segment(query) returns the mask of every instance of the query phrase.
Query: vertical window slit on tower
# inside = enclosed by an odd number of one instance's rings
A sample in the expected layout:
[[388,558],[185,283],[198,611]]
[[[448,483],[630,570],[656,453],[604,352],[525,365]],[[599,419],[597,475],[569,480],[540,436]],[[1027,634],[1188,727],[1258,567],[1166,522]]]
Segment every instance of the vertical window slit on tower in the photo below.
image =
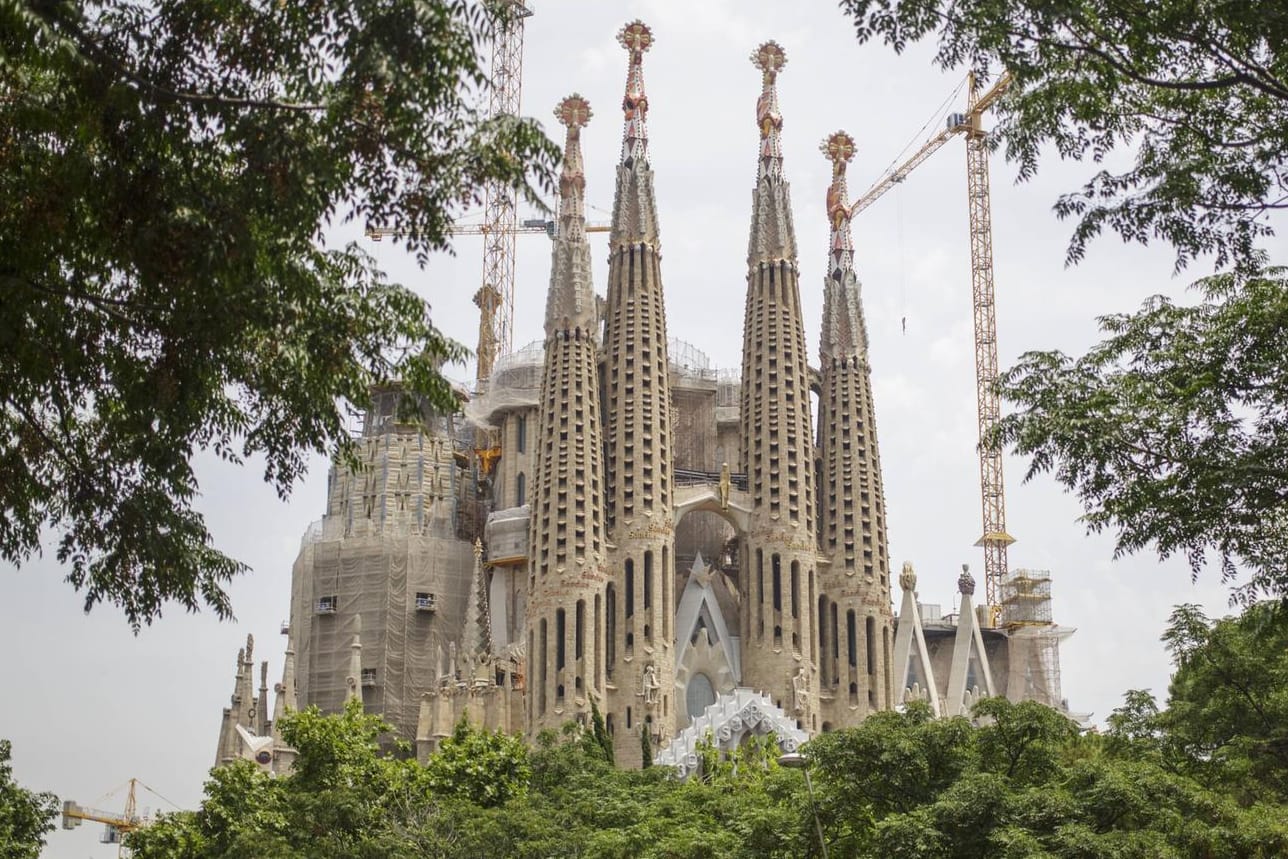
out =
[[565,667],[566,655],[566,614],[565,609],[556,609],[555,620],[556,662],[556,671],[560,671]]

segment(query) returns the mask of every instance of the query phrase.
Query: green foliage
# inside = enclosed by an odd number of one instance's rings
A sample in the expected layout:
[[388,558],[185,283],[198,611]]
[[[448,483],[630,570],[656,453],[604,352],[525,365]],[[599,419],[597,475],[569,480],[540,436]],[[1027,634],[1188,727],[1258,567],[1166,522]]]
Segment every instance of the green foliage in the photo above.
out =
[[427,760],[427,784],[437,794],[467,800],[486,809],[502,805],[525,794],[532,775],[527,747],[521,736],[472,729],[463,717],[451,736],[443,740],[440,749]]
[[58,809],[58,798],[49,793],[38,793],[22,788],[13,780],[11,760],[11,743],[7,740],[0,740],[0,855],[12,859],[38,859],[45,842],[45,835],[54,829],[53,821]]
[[1281,604],[1263,603],[1249,607],[1241,616],[1210,622],[1195,605],[1177,607],[1164,638],[1177,667],[1169,689],[1168,709],[1157,717],[1157,725],[1165,734],[1179,768],[1206,784],[1221,784],[1243,803],[1258,801],[1288,803],[1288,615]]
[[1081,259],[1091,238],[1107,228],[1131,242],[1168,241],[1176,250],[1178,267],[1200,254],[1214,253],[1219,266],[1232,263],[1244,274],[1256,268],[1261,259],[1257,241],[1271,233],[1263,214],[1288,207],[1281,167],[1288,158],[1288,126],[1281,120],[1288,105],[1288,20],[1276,3],[1210,3],[1199,0],[1155,0],[1149,3],[1120,0],[982,0],[964,4],[943,0],[842,0],[841,6],[853,17],[859,41],[881,39],[899,51],[922,38],[935,38],[938,64],[947,69],[967,64],[982,73],[1007,68],[1016,84],[997,106],[998,121],[994,136],[1020,165],[1021,179],[1036,173],[1040,159],[1054,150],[1064,159],[1103,160],[1116,151],[1134,152],[1134,164],[1121,172],[1100,169],[1081,189],[1058,200],[1056,214],[1079,219],[1067,254],[1070,260]]
[[831,856],[926,859],[992,859],[996,857],[1208,857],[1218,859],[1288,856],[1288,805],[1282,791],[1288,766],[1282,759],[1287,649],[1282,615],[1262,606],[1213,625],[1190,607],[1180,607],[1165,637],[1179,665],[1168,709],[1161,711],[1147,693],[1133,692],[1111,718],[1108,735],[1081,734],[1066,716],[1035,703],[989,698],[978,703],[970,718],[934,719],[924,702],[870,716],[858,728],[819,735],[804,747],[817,806],[800,771],[781,767],[774,736],[749,737],[733,753],[721,753],[710,737],[699,745],[701,776],[680,782],[667,767],[630,771],[613,767],[595,730],[575,723],[542,734],[530,754],[517,739],[461,725],[425,766],[379,753],[384,725],[352,703],[343,714],[301,713],[284,722],[284,733],[300,753],[294,776],[273,779],[246,761],[213,772],[200,810],[171,816],[129,838],[139,859],[276,859],[280,857],[374,857],[688,859],[821,857],[815,809]]
[[880,857],[1113,856],[1276,856],[1288,846],[1288,825],[1265,805],[1242,809],[1231,797],[1165,768],[1148,755],[1136,755],[1136,746],[1117,747],[1099,737],[1082,737],[1066,717],[1039,704],[994,698],[981,701],[973,712],[978,728],[965,719],[932,720],[922,704],[901,713],[876,713],[856,729],[821,735],[806,746],[814,765],[825,833],[835,854]]
[[323,231],[344,221],[397,229],[420,260],[447,246],[451,217],[478,199],[483,182],[499,180],[530,196],[551,186],[559,150],[531,120],[487,121],[477,109],[492,25],[480,5],[461,0],[360,0],[344,3],[108,2],[0,2],[0,221],[0,557],[19,565],[36,552],[47,528],[59,535],[57,554],[89,608],[102,601],[118,604],[134,627],[153,621],[168,601],[230,615],[225,583],[245,567],[217,550],[192,502],[198,491],[191,457],[206,449],[231,462],[263,461],[266,480],[285,496],[303,473],[309,451],[344,454],[346,406],[365,404],[371,384],[400,379],[431,408],[453,411],[456,399],[438,369],[465,352],[434,329],[425,300],[385,277],[359,247],[325,247]]
[[1186,308],[1157,296],[1135,314],[1104,317],[1100,325],[1109,337],[1078,360],[1057,352],[1028,353],[1000,378],[1000,391],[1019,410],[1003,418],[993,439],[1032,457],[1027,479],[1047,470],[1083,501],[1089,530],[1116,529],[1118,553],[1133,552],[1153,544],[1162,558],[1177,553],[1187,556],[1196,576],[1210,551],[1219,558],[1224,579],[1235,581],[1245,570],[1249,576],[1234,595],[1246,603],[1261,594],[1288,595],[1288,371],[1288,269],[1276,268],[1241,283],[1231,276],[1214,276],[1200,282],[1204,303]]
[[601,749],[605,759],[611,765],[615,760],[612,737],[608,734],[603,716],[594,700],[591,700],[592,714],[592,737],[597,746]]
[[647,769],[651,767],[653,763],[653,753],[650,733],[648,724],[642,724],[640,728],[641,762],[641,769]]

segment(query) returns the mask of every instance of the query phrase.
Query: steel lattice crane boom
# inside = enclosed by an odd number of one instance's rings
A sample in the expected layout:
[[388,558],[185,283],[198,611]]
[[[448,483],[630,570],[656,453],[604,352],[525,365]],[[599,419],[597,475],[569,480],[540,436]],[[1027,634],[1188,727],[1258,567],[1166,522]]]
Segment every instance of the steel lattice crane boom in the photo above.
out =
[[[516,236],[516,190],[495,180],[485,187],[483,282],[474,299],[481,312],[476,378],[481,383],[489,378],[496,358],[512,350],[514,311]],[[525,19],[533,14],[523,0],[501,0],[497,3],[500,28],[493,47],[491,95],[489,109],[489,118],[519,115],[522,83],[522,59]]]
[[982,443],[1000,418],[1000,401],[995,389],[998,369],[988,156],[981,116],[1012,84],[1011,74],[1004,72],[989,90],[980,95],[974,75],[970,77],[967,113],[949,115],[947,126],[905,161],[892,169],[850,207],[851,216],[863,211],[953,137],[960,134],[966,137],[967,161],[967,189],[970,231],[971,271],[976,374],[980,472],[983,533],[977,544],[984,548],[986,600],[995,623],[999,609],[1001,581],[1008,569],[1007,548],[1014,540],[1006,530],[1002,453]]
[[105,830],[100,840],[103,844],[118,844],[118,856],[125,855],[126,848],[123,843],[123,837],[149,824],[148,818],[137,814],[136,785],[143,784],[134,778],[130,779],[125,807],[121,814],[82,806],[71,800],[64,801],[61,826],[65,831],[79,827],[85,820],[105,824]]

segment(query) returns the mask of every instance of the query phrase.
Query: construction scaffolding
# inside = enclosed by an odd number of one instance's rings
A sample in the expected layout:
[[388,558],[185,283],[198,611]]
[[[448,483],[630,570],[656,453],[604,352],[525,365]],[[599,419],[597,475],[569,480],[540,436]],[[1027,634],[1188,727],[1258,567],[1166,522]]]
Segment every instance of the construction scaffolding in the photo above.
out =
[[1051,593],[1051,573],[1045,570],[1013,569],[1002,577],[1001,590],[1002,620],[1006,627],[1044,625],[1052,624]]

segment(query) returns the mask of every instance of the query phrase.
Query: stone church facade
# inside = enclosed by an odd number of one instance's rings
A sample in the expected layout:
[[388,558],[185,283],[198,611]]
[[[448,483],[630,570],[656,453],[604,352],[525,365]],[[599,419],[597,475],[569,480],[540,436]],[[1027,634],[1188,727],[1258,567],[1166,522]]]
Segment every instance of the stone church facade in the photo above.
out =
[[[912,690],[939,703],[949,685],[963,701],[986,693],[964,684],[987,650],[1006,649],[1002,632],[979,627],[966,599],[967,652],[948,686],[932,681],[934,625],[896,635],[867,335],[851,240],[846,175],[854,140],[838,131],[820,147],[833,168],[827,202],[830,238],[818,364],[810,364],[799,293],[797,248],[776,83],[787,61],[782,47],[768,41],[751,55],[763,83],[747,138],[752,197],[741,369],[717,373],[697,348],[668,338],[659,222],[649,156],[644,62],[653,34],[637,20],[617,37],[627,56],[621,155],[617,166],[605,294],[596,294],[586,229],[581,133],[593,115],[584,97],[570,95],[555,111],[567,134],[542,341],[499,360],[485,387],[462,396],[465,414],[400,424],[397,389],[377,390],[358,442],[359,470],[338,462],[331,470],[326,515],[307,533],[294,568],[289,637],[292,699],[331,711],[358,697],[427,755],[461,718],[530,736],[602,713],[620,765],[640,765],[643,732],[660,759],[681,767],[700,732],[710,731],[727,746],[749,731],[773,731],[787,750],[817,732],[856,725],[871,712],[897,706]],[[220,743],[221,759],[236,754],[237,694]],[[239,661],[238,694],[251,695]]]

